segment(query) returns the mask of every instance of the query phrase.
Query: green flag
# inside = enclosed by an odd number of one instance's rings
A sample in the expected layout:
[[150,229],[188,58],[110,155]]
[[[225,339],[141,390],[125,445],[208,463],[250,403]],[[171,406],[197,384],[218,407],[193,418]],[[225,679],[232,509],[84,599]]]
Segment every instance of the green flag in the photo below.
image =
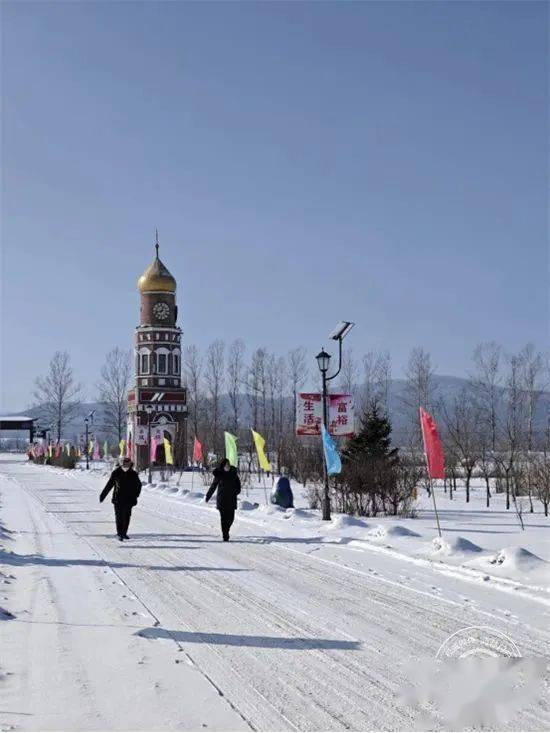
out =
[[225,440],[225,449],[226,457],[229,461],[232,466],[238,467],[237,437],[228,432],[224,432]]
[[107,440],[106,442],[105,440],[103,449],[104,451],[104,458],[108,457],[109,452],[109,448]]

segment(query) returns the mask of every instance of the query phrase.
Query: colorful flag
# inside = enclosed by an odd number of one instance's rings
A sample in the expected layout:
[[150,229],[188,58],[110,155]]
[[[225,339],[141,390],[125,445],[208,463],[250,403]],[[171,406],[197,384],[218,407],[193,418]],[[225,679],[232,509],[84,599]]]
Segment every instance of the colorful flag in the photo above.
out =
[[202,463],[204,459],[203,454],[202,445],[199,440],[195,436],[194,441],[193,455],[192,462],[198,462]]
[[231,466],[238,467],[237,437],[226,431],[224,432],[225,442],[225,449],[226,457],[229,461]]
[[125,452],[126,441],[123,439],[122,438],[119,442],[120,458],[124,458]]
[[70,443],[66,443],[65,448],[67,455],[71,456],[70,455]]
[[62,452],[62,448],[60,444],[58,443],[55,450],[55,457],[56,459],[60,458]]
[[339,455],[334,441],[326,429],[324,425],[321,426],[324,452],[327,471],[327,475],[339,474],[342,469],[340,456]]
[[152,437],[151,441],[150,454],[150,461],[151,463],[156,461],[157,447],[158,445],[156,437]]
[[97,439],[95,442],[93,455],[93,459],[95,460],[99,460],[101,456],[100,455],[100,449],[99,442]]
[[174,461],[173,460],[172,447],[168,439],[164,438],[165,461],[167,465],[173,465]]
[[272,468],[270,463],[265,453],[265,445],[266,441],[261,435],[252,429],[251,432],[252,432],[259,461],[261,468],[267,472],[271,472]]
[[129,437],[127,442],[126,451],[126,456],[130,458],[131,458],[132,443],[131,438],[132,437]]
[[104,453],[104,458],[106,458],[109,454],[109,450],[108,441],[104,441],[103,449]]
[[50,458],[53,456],[53,446],[50,444],[48,448],[48,454]]
[[428,469],[428,473],[431,478],[445,479],[445,468],[444,451],[441,439],[439,435],[436,423],[432,415],[420,407],[420,419],[426,459]]

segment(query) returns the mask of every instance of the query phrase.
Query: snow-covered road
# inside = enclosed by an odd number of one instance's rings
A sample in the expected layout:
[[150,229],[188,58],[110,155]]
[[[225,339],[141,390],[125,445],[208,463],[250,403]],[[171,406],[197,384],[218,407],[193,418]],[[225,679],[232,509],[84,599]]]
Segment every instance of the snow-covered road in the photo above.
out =
[[[429,703],[415,708],[408,705],[402,694],[424,660],[433,660],[443,640],[459,629],[472,625],[490,626],[512,637],[524,656],[549,657],[550,629],[528,619],[529,599],[517,600],[500,589],[481,589],[460,578],[443,579],[429,568],[406,567],[398,560],[373,552],[367,568],[356,562],[352,547],[324,546],[308,538],[272,536],[264,529],[237,518],[230,544],[220,542],[217,513],[209,508],[179,504],[145,491],[132,519],[129,542],[119,543],[114,537],[112,506],[98,503],[97,479],[32,465],[16,456],[0,456],[0,520],[10,531],[0,587],[0,604],[15,616],[0,623],[0,722],[2,729],[309,730],[445,728],[440,715]],[[547,665],[540,694],[501,727],[529,730],[549,729]],[[533,598],[533,620],[542,608]]]

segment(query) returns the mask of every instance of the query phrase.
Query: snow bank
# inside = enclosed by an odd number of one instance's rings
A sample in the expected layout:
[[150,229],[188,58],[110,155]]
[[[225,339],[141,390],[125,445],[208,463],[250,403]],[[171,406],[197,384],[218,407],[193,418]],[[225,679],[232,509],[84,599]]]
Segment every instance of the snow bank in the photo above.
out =
[[330,530],[343,530],[347,528],[354,527],[359,527],[364,529],[369,526],[367,522],[359,518],[342,514],[340,514],[333,517],[330,524]]
[[478,562],[468,564],[482,569],[491,574],[514,579],[519,578],[523,581],[538,582],[550,590],[550,563],[523,547],[519,546],[513,546],[501,549],[497,553],[480,558]]
[[534,569],[538,569],[543,565],[547,565],[550,569],[550,564],[546,562],[536,555],[523,547],[516,546],[502,549],[489,560],[490,564],[513,568],[518,570],[530,572]]
[[283,510],[284,514],[284,519],[291,520],[306,520],[304,521],[318,520],[318,516],[315,512],[308,510],[297,508],[288,508],[285,510]]
[[367,537],[373,539],[384,539],[388,537],[420,537],[420,534],[401,525],[391,525],[387,526],[379,525],[367,532]]
[[457,536],[449,540],[438,537],[434,538],[431,544],[432,548],[432,554],[437,555],[439,554],[447,556],[456,555],[465,555],[482,552],[482,548],[466,538],[462,536]]

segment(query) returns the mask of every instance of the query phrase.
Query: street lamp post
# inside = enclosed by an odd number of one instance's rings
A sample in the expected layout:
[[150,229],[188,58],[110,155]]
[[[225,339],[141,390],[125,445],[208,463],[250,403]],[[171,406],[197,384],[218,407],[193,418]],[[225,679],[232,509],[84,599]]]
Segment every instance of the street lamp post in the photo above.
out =
[[[323,424],[327,433],[329,429],[327,382],[335,378],[340,373],[342,364],[342,342],[344,338],[355,325],[351,322],[341,322],[331,333],[329,337],[339,342],[339,363],[337,371],[329,377],[327,375],[330,363],[331,355],[326,352],[323,347],[321,351],[316,357],[317,363],[322,376],[322,392]],[[329,481],[328,473],[325,459],[323,455],[323,466],[324,492],[322,506],[322,519],[329,522],[331,518],[331,511]]]
[[145,408],[148,416],[148,483],[150,484],[152,483],[151,460],[151,414],[153,410],[152,405],[148,404]]
[[85,447],[86,465],[86,469],[89,470],[89,419],[87,416],[84,420],[85,424]]

